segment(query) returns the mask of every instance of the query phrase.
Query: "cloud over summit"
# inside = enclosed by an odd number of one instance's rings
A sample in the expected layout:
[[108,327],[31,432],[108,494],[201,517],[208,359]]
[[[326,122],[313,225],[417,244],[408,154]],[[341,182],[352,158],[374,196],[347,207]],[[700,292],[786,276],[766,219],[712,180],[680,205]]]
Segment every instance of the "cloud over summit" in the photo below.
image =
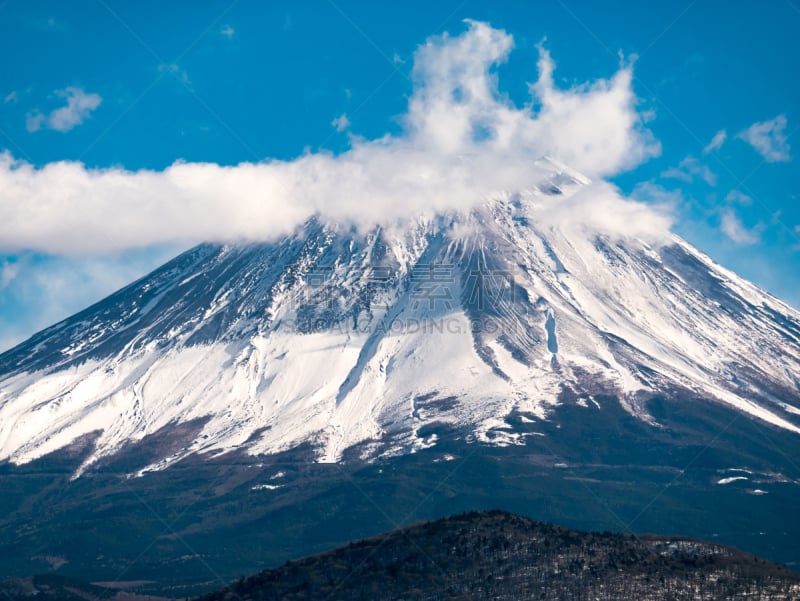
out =
[[[363,225],[406,218],[434,211],[465,210],[498,191],[524,190],[538,183],[533,161],[548,153],[596,180],[624,171],[659,153],[661,149],[643,123],[632,86],[632,66],[624,63],[613,77],[562,90],[553,82],[554,62],[547,51],[541,47],[537,80],[530,85],[531,102],[518,107],[499,91],[496,67],[506,60],[514,45],[511,35],[480,22],[468,21],[466,32],[456,36],[446,34],[430,38],[414,53],[413,84],[402,134],[369,140],[352,135],[350,149],[338,155],[323,151],[305,154],[292,161],[268,160],[229,167],[208,163],[177,162],[163,171],[87,168],[80,163],[64,161],[37,167],[6,154],[0,156],[0,247],[70,254],[114,251],[160,244],[190,244],[206,240],[270,239],[290,231],[313,214]],[[601,182],[603,211],[630,211],[630,203]],[[583,210],[559,208],[560,219],[582,219]]]

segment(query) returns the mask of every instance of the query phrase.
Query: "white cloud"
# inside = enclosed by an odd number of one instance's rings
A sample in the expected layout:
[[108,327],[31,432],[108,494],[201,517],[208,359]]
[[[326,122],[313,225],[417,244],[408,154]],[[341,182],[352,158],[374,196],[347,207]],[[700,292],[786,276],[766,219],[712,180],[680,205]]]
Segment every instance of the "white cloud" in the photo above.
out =
[[[483,23],[469,22],[468,30],[460,36],[433,36],[415,52],[412,74],[414,83],[402,134],[370,140],[352,136],[350,149],[338,155],[325,152],[305,154],[292,161],[268,160],[228,167],[214,164],[179,162],[162,171],[127,171],[121,168],[89,169],[76,162],[56,162],[37,168],[6,153],[0,159],[0,249],[26,248],[58,253],[95,253],[161,244],[187,245],[205,240],[270,239],[291,231],[313,214],[362,226],[416,217],[423,213],[466,210],[496,192],[523,190],[534,186],[543,176],[533,161],[548,153],[594,179],[622,172],[659,153],[660,147],[642,121],[632,86],[632,65],[622,65],[613,77],[560,90],[553,81],[554,63],[547,51],[540,48],[539,79],[530,86],[531,102],[519,108],[498,91],[495,67],[506,59],[514,43],[510,35]],[[632,226],[624,219],[614,218],[615,212],[641,220],[638,229],[665,230],[664,215],[620,197],[613,189],[600,182],[576,198],[554,207],[560,219],[585,220],[624,235]],[[595,191],[602,216],[588,209]]]
[[589,233],[601,233],[614,238],[628,237],[645,239],[661,243],[668,241],[667,234],[672,224],[672,214],[675,204],[675,197],[670,195],[659,195],[653,190],[644,191],[640,188],[634,194],[634,198],[655,201],[655,205],[631,199],[622,198],[615,187],[605,182],[600,181],[581,188],[566,202],[558,196],[540,200],[540,209],[533,214],[539,222],[556,227],[576,228]]
[[634,166],[660,152],[660,146],[645,127],[636,109],[637,99],[632,89],[632,67],[624,66],[609,80],[600,80],[565,90],[558,89],[553,82],[554,63],[546,50],[540,46],[539,79],[529,86],[533,102],[540,107],[535,115],[529,108],[518,109],[498,94],[496,74],[492,67],[505,61],[513,45],[512,36],[481,23],[471,22],[468,34],[457,37],[443,36],[432,38],[416,52],[412,75],[418,86],[410,101],[406,122],[411,135],[432,152],[448,153],[481,151],[519,155],[528,153],[549,154],[592,176],[606,176]]
[[760,241],[760,237],[757,231],[748,229],[744,226],[741,220],[733,210],[727,210],[722,213],[721,222],[721,229],[724,234],[734,242],[741,245],[752,245],[756,244]]
[[13,90],[7,94],[4,98],[3,100],[4,104],[8,104],[17,102],[18,98],[18,94],[16,90]]
[[220,35],[227,38],[227,39],[231,39],[234,36],[235,32],[234,28],[233,28],[229,25],[225,25],[220,31]]
[[62,90],[58,90],[54,92],[57,96],[66,100],[66,105],[56,109],[46,115],[38,111],[26,114],[26,127],[29,132],[35,132],[45,127],[62,132],[67,132],[84,122],[101,103],[102,99],[98,94],[86,93],[83,89],[76,87],[68,87]]
[[708,154],[721,148],[725,142],[727,138],[727,134],[726,130],[722,129],[717,132],[707,146],[703,150],[704,155]]
[[679,163],[678,167],[673,167],[662,172],[660,175],[664,178],[678,179],[688,183],[693,183],[696,177],[698,177],[707,184],[711,186],[716,186],[716,174],[707,166],[694,157],[688,155]]
[[331,122],[331,125],[337,130],[335,131],[341,132],[347,129],[351,124],[346,114],[342,114]]
[[97,107],[101,104],[102,100],[98,94],[88,93],[79,88],[73,87],[69,87],[56,93],[67,100],[67,105],[51,112],[47,121],[49,127],[58,131],[65,132],[70,130],[84,122]]
[[787,117],[782,114],[769,121],[755,123],[736,136],[748,143],[768,162],[788,162],[790,158],[790,149],[785,132],[787,125]]
[[752,204],[752,198],[746,194],[743,193],[737,190],[732,190],[726,195],[725,200],[726,202],[738,204],[747,206]]

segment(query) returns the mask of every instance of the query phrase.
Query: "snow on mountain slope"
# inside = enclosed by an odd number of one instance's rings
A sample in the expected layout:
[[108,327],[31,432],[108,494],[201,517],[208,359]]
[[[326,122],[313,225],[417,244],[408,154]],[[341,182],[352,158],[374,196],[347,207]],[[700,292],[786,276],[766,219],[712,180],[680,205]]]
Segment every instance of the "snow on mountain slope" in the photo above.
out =
[[0,357],[0,458],[21,464],[63,447],[83,434],[101,432],[88,463],[172,424],[201,419],[202,429],[187,446],[150,467],[155,470],[194,452],[221,452],[242,446],[254,453],[273,453],[311,441],[321,461],[337,461],[345,449],[362,442],[381,454],[405,452],[437,443],[426,424],[450,424],[492,444],[515,444],[523,437],[504,421],[512,413],[545,420],[561,402],[600,403],[597,397],[614,394],[632,414],[651,422],[646,401],[658,395],[722,402],[752,417],[800,434],[800,313],[714,263],[678,237],[655,241],[634,237],[620,238],[543,217],[543,207],[565,202],[587,181],[561,167],[549,182],[525,194],[499,195],[468,214],[419,220],[404,227],[361,232],[312,220],[295,235],[275,244],[201,245],[87,310],[40,333]]

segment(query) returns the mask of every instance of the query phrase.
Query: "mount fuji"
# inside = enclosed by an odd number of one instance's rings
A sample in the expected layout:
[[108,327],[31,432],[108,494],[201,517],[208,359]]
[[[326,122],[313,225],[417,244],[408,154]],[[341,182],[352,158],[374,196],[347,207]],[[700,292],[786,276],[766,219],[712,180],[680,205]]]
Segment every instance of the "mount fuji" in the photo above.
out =
[[80,471],[128,444],[171,425],[199,420],[204,424],[182,447],[143,469],[160,469],[193,453],[217,454],[244,447],[254,454],[273,454],[310,442],[321,462],[337,462],[346,449],[361,444],[363,458],[405,453],[436,444],[437,434],[424,435],[432,424],[448,427],[477,442],[499,445],[524,444],[525,433],[516,432],[507,419],[513,415],[531,424],[545,419],[562,403],[599,405],[598,395],[615,395],[627,411],[658,429],[659,424],[647,410],[652,396],[689,396],[727,405],[751,418],[800,435],[800,313],[716,264],[677,236],[654,242],[635,238],[621,239],[569,224],[541,223],[538,214],[551,202],[564,203],[589,180],[553,161],[539,161],[537,169],[550,171],[545,183],[524,194],[498,195],[464,215],[443,215],[366,231],[313,219],[292,236],[274,244],[200,245],[135,283],[0,356],[0,458],[20,465],[64,447],[83,435],[98,433],[93,449]]
[[[800,530],[789,517],[800,496],[800,470],[793,459],[800,450],[800,312],[725,269],[676,235],[602,226],[619,215],[588,215],[582,220],[562,219],[560,211],[592,191],[591,181],[554,160],[544,158],[531,167],[539,183],[525,192],[496,194],[467,211],[447,212],[374,228],[313,218],[291,235],[273,243],[201,244],[131,285],[0,355],[0,482],[7,493],[0,506],[0,552],[15,560],[0,565],[8,573],[26,574],[44,561],[70,562],[76,577],[116,577],[122,565],[135,579],[160,580],[182,573],[195,584],[208,563],[227,578],[413,521],[447,515],[454,510],[498,507],[581,529],[646,529],[721,540],[788,564],[799,561],[795,542]],[[142,537],[160,540],[158,547],[129,545]],[[175,517],[166,523],[154,506]],[[109,522],[122,535],[108,538]]]

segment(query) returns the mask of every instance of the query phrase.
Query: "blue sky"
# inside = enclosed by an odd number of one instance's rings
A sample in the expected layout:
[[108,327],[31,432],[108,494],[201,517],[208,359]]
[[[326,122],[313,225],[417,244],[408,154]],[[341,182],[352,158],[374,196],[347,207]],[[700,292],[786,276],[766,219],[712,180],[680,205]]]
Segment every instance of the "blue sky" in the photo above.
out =
[[[5,58],[0,73],[0,147],[11,159],[39,169],[58,161],[80,161],[86,168],[163,171],[178,160],[228,166],[271,159],[290,161],[309,152],[344,153],[353,146],[352,134],[368,140],[401,135],[413,83],[414,52],[431,36],[464,33],[464,18],[482,21],[513,36],[514,49],[497,69],[500,95],[520,107],[530,102],[528,83],[537,80],[538,45],[544,44],[556,65],[555,84],[565,89],[590,81],[609,78],[634,57],[632,88],[639,100],[636,109],[660,147],[660,154],[607,176],[624,192],[654,202],[671,201],[676,231],[718,261],[796,306],[800,306],[800,173],[796,168],[800,89],[796,74],[800,60],[800,1],[748,2],[583,2],[575,0],[536,2],[331,2],[120,2],[89,0],[73,3],[0,0],[0,51]],[[4,348],[110,292],[188,246],[188,241],[155,236],[138,244],[49,244],[0,228],[0,348]],[[10,214],[26,197],[0,187],[0,214]],[[74,211],[87,221],[109,218],[75,200]]]

